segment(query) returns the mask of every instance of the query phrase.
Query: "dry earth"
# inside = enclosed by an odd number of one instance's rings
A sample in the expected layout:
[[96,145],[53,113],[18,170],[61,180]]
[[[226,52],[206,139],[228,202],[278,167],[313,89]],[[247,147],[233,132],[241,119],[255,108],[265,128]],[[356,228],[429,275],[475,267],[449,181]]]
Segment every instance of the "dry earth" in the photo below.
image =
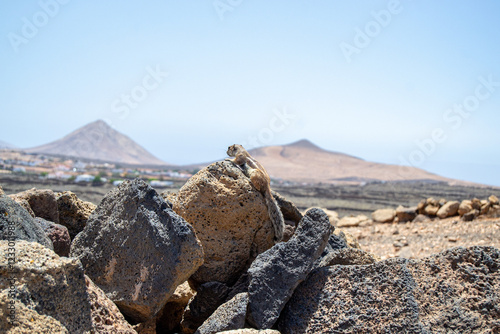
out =
[[418,222],[380,224],[374,223],[370,226],[343,228],[341,229],[350,233],[358,239],[362,249],[378,255],[382,259],[393,257],[420,258],[435,254],[452,247],[463,246],[493,246],[500,249],[500,218],[480,218],[470,222],[462,221],[458,216],[444,219],[437,219]]

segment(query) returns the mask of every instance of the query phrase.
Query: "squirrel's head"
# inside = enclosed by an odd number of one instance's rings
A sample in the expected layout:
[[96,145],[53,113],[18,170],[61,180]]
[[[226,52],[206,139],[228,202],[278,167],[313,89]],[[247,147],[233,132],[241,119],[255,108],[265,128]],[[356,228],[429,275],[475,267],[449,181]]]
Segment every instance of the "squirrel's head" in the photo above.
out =
[[229,146],[227,152],[228,156],[235,157],[238,151],[239,150],[244,148],[240,145],[236,144]]

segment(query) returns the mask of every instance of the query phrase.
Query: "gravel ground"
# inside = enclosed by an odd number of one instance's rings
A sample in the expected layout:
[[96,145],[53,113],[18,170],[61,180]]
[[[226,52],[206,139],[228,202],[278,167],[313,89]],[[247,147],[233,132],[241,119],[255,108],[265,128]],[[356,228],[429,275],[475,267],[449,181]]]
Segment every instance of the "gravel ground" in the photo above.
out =
[[463,222],[458,216],[445,219],[437,219],[418,222],[380,224],[374,223],[370,226],[341,228],[356,237],[362,249],[377,255],[382,259],[394,257],[415,258],[422,258],[442,251],[449,248],[460,246],[493,246],[500,249],[500,218],[479,218],[470,222]]

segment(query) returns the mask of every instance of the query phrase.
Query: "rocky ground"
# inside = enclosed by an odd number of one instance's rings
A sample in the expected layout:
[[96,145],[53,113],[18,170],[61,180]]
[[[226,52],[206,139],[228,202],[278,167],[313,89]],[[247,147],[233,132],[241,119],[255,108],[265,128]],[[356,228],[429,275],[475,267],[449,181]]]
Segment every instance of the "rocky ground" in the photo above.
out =
[[[4,195],[0,186],[0,258],[0,286],[0,333],[123,333],[152,334],[156,333],[213,334],[234,330],[233,334],[254,333],[447,333],[500,333],[500,243],[500,199],[488,193],[472,198],[428,198],[396,208],[381,205],[371,213],[340,217],[331,207],[300,210],[287,196],[273,194],[285,221],[283,241],[275,242],[276,220],[272,221],[263,197],[241,170],[225,160],[208,166],[188,180],[176,193],[158,192],[142,179],[127,181],[106,193],[97,206],[64,189],[31,189],[15,194]],[[357,189],[358,196],[367,198],[377,196],[373,188]],[[310,192],[325,195],[333,188],[316,187]],[[317,200],[302,196],[301,208]]]
[[500,218],[478,218],[473,221],[466,222],[457,217],[451,217],[444,219],[430,219],[423,222],[391,223],[373,223],[368,226],[360,227],[345,227],[341,229],[352,234],[358,241],[362,249],[377,255],[382,259],[394,257],[421,258],[438,253],[451,247],[462,246],[466,247],[475,246],[492,246],[500,249]]

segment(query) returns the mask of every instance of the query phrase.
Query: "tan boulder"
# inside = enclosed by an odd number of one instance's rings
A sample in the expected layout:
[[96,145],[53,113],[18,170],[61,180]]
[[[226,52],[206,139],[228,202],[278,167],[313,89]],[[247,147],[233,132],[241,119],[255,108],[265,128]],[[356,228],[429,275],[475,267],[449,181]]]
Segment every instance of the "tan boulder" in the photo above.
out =
[[274,245],[273,237],[274,233],[263,195],[257,191],[250,181],[241,170],[228,161],[224,161],[211,164],[194,175],[179,191],[173,203],[173,210],[193,226],[204,250],[204,263],[190,279],[196,285],[212,281],[227,283],[235,281],[244,269],[250,259],[270,248]]
[[83,230],[90,215],[97,207],[93,203],[84,201],[80,199],[72,191],[64,191],[66,192],[57,193],[56,195],[58,211],[59,211],[59,218],[60,224],[67,227],[72,240],[80,232]]
[[390,208],[386,209],[381,209],[374,211],[371,215],[373,221],[379,223],[383,223],[392,222],[394,219],[396,215],[396,211],[393,209],[388,209]]
[[40,217],[55,223],[59,223],[59,216],[55,192],[49,189],[39,189],[33,188],[28,190],[15,194],[9,196],[16,201],[25,200],[28,202],[31,209],[36,217]]
[[500,202],[497,196],[493,195],[491,195],[490,197],[489,195],[488,201],[489,201],[491,205],[496,205],[500,204]]
[[472,203],[472,201],[468,200],[463,200],[460,204],[458,210],[459,215],[462,216],[469,212],[473,210]]
[[428,216],[435,216],[439,210],[439,206],[430,204],[431,205],[427,205],[424,210],[424,214]]
[[439,218],[443,219],[444,218],[453,216],[457,214],[460,204],[460,202],[456,201],[450,201],[440,207],[436,214]]
[[167,332],[168,333],[180,332],[181,330],[180,324],[184,313],[184,311],[190,300],[196,293],[189,285],[187,281],[177,287],[173,295],[169,298],[162,311],[160,312],[156,322],[156,328],[159,333]]
[[481,209],[481,204],[482,206],[481,200],[477,199],[479,198],[473,198],[471,202],[473,210],[474,209],[479,210]]
[[135,334],[137,333],[125,319],[117,307],[106,295],[103,291],[92,282],[88,276],[85,276],[85,281],[87,288],[87,292],[90,298],[91,310],[91,316],[94,333],[111,334]]
[[[9,305],[13,301],[16,311],[20,309],[23,315],[16,319],[22,328],[31,329],[23,333],[49,333],[49,329],[57,333],[86,333],[92,329],[91,306],[87,291],[82,265],[77,259],[60,257],[51,250],[35,242],[29,242],[22,240],[15,240],[15,257],[13,262],[5,256],[0,256],[0,294],[7,294]],[[3,333],[15,332],[17,326],[9,326],[9,322],[2,320],[0,326],[7,326]],[[8,254],[9,242],[2,240],[0,244],[0,254]],[[0,309],[6,309],[5,298],[0,301]],[[11,289],[17,290],[14,298],[10,293]]]
[[[370,221],[368,217],[364,215],[360,215],[356,216],[347,216],[340,219],[335,226],[340,228],[349,227],[355,227],[360,225],[361,223]],[[332,222],[331,219],[330,222]]]

